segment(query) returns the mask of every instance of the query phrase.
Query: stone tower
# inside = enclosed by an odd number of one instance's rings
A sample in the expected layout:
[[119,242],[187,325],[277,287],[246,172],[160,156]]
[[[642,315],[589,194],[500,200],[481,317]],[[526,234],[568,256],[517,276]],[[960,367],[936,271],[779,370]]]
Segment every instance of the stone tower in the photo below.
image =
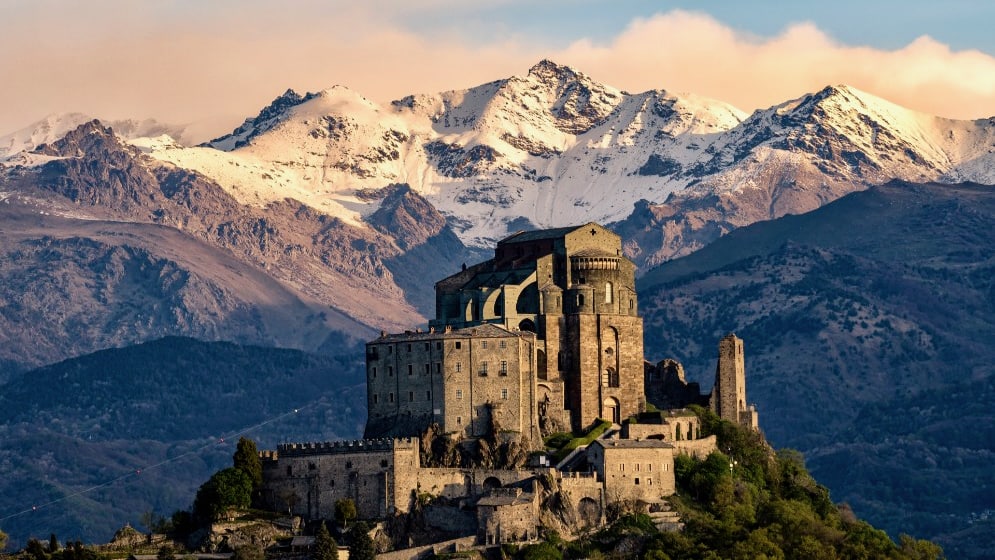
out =
[[712,410],[721,418],[757,429],[758,425],[757,413],[754,406],[747,406],[745,372],[745,366],[743,340],[730,333],[719,342],[719,353],[715,381],[710,400]]
[[516,233],[498,242],[494,258],[466,269],[436,284],[436,318],[429,325],[438,331],[448,328],[460,329],[488,323],[536,334],[537,412],[545,432],[561,429],[583,429],[598,417],[619,422],[644,408],[643,329],[635,291],[635,265],[621,254],[621,237],[595,223],[579,226]]

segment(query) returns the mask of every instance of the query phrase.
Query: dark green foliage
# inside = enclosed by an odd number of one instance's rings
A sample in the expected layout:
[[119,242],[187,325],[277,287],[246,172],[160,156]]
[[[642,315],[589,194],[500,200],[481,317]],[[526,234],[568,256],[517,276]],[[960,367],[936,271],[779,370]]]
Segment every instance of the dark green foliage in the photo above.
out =
[[372,539],[369,535],[370,528],[365,522],[360,522],[353,525],[349,533],[351,539],[351,543],[349,549],[349,556],[350,560],[375,560],[376,556],[376,550]]
[[315,539],[313,549],[311,555],[311,560],[338,560],[338,546],[336,542],[332,537],[323,521],[319,527],[315,535]]
[[342,526],[346,527],[349,521],[355,519],[357,515],[357,511],[355,503],[351,498],[343,498],[335,501],[335,508],[334,512],[336,521]]
[[702,421],[703,435],[716,435],[718,446],[725,452],[714,452],[702,461],[680,454],[674,460],[679,494],[671,498],[671,504],[681,515],[685,528],[681,533],[660,533],[647,515],[626,515],[591,537],[566,547],[568,559],[589,558],[599,555],[629,557],[635,549],[640,558],[658,560],[695,560],[714,559],[751,560],[813,559],[818,560],[942,558],[942,552],[935,544],[906,537],[899,547],[884,533],[842,511],[831,503],[828,492],[809,475],[800,452],[788,450],[775,453],[757,433],[720,419],[707,409],[695,408]]
[[0,551],[2,551],[6,546],[6,545],[8,538],[7,534],[0,530]]
[[242,470],[232,467],[216,472],[198,491],[194,503],[194,515],[202,523],[208,523],[217,519],[226,511],[230,509],[244,509],[250,506],[252,491],[252,483],[247,474]]
[[233,464],[234,468],[240,469],[251,479],[253,491],[258,490],[261,485],[263,480],[262,473],[262,467],[257,447],[254,441],[244,437],[240,437],[237,446],[236,451],[233,456]]
[[174,550],[172,546],[167,544],[162,546],[158,551],[156,556],[157,560],[176,560],[176,555]]
[[520,552],[519,557],[523,560],[563,560],[563,554],[557,547],[550,543],[546,542],[541,543],[526,545]]

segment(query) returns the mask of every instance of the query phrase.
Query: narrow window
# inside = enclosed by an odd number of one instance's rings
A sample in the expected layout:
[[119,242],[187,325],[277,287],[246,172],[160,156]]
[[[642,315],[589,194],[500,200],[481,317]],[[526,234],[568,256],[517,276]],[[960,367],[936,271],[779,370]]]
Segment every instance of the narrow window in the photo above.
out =
[[508,389],[501,389],[501,397],[503,400],[507,400],[508,398]]
[[431,373],[430,366],[429,362],[428,364],[427,362],[425,365],[425,374],[427,375]]
[[393,403],[394,401],[394,394],[395,393],[391,392],[389,394],[389,402]]
[[413,373],[413,368],[412,364],[408,364],[407,368],[408,370],[408,374],[410,377]]
[[462,417],[458,415],[456,419],[457,425],[461,425],[462,423]]
[[431,401],[431,392],[432,391],[428,390],[426,392],[426,399],[427,401]]
[[611,282],[606,282],[605,287],[605,303],[612,303],[613,299],[613,286]]
[[388,366],[388,374],[391,378],[393,375],[393,368],[392,366]]
[[507,347],[506,341],[505,340],[501,340],[499,343],[499,348],[504,349]]
[[458,400],[462,400],[463,398],[463,390],[461,389],[457,389],[456,392],[456,399]]
[[487,376],[488,372],[488,364],[486,361],[481,363],[480,370],[480,375],[483,376]]
[[441,362],[437,362],[436,365],[436,374],[441,373]]
[[378,394],[373,394],[373,403],[376,404],[378,403]]
[[374,367],[372,369],[372,377],[375,378],[377,377],[377,369],[378,368]]
[[410,344],[407,344],[407,351],[410,352],[412,351],[412,344],[408,343]]
[[637,476],[635,479],[634,477],[634,483],[635,485],[639,485],[640,484],[640,480]]
[[457,373],[461,372],[461,362],[456,362],[455,366],[455,370]]
[[501,361],[500,368],[500,372],[499,370],[500,375],[505,376],[508,374],[507,361]]
[[413,391],[409,391],[409,402],[413,402],[414,400],[414,395]]
[[578,294],[577,297],[577,306],[579,307],[583,307],[584,305],[584,295],[582,294]]
[[390,345],[386,348],[388,348],[388,354],[393,354],[394,346],[392,345]]
[[461,341],[456,341],[455,344],[455,348],[457,349],[461,349]]
[[482,343],[482,348],[485,349],[488,347],[488,342],[487,340],[483,340]]

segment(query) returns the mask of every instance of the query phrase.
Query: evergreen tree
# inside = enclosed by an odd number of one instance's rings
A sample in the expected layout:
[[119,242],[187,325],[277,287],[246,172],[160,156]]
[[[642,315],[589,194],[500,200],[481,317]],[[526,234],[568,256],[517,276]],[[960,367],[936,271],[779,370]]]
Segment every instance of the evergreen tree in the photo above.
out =
[[313,549],[311,556],[311,560],[338,560],[338,545],[329,532],[324,522],[322,521],[316,534]]
[[58,540],[55,534],[51,532],[50,536],[48,549],[50,553],[56,552],[59,548]]
[[258,490],[262,483],[262,468],[256,444],[253,440],[241,436],[238,442],[236,451],[233,456],[233,464],[234,468],[239,469],[246,473],[251,481],[253,490]]
[[349,549],[349,556],[350,560],[375,560],[376,556],[375,546],[372,539],[369,535],[369,527],[364,522],[359,522],[354,525],[350,532],[351,538],[351,545]]

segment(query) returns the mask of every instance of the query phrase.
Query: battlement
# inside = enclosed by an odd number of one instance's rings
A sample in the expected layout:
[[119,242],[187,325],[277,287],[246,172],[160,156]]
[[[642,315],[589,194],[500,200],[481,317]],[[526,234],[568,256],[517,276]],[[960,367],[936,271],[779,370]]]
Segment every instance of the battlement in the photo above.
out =
[[364,453],[387,451],[397,449],[410,449],[417,445],[417,438],[382,438],[378,439],[345,440],[339,441],[292,443],[278,444],[276,452],[271,452],[274,456],[293,457],[333,454]]

